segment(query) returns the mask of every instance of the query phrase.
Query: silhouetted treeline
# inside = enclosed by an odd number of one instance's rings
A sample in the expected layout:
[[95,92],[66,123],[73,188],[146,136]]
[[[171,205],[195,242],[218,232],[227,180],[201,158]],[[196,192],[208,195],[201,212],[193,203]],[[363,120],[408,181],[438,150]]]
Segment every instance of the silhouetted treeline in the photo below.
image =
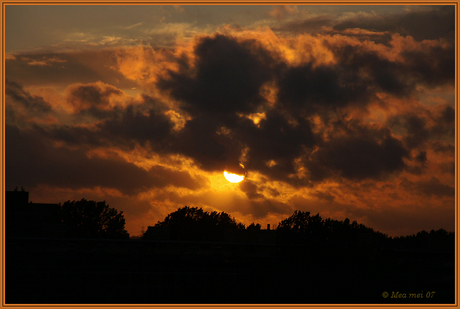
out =
[[385,234],[375,231],[371,228],[365,226],[354,221],[351,224],[348,218],[342,221],[330,219],[322,219],[319,214],[311,216],[309,212],[295,211],[293,215],[286,219],[280,222],[277,229],[279,242],[287,244],[303,244],[327,246],[332,246],[338,248],[376,247],[388,245],[390,238]]
[[[144,233],[144,240],[122,239],[107,239],[126,237],[123,214],[103,203],[84,200],[62,204],[59,220],[66,226],[65,237],[27,237],[7,238],[5,246],[5,297],[7,304],[85,304],[92,303],[121,304],[329,304],[452,304],[455,300],[455,272],[454,234],[443,230],[427,232],[423,231],[414,235],[393,238],[349,219],[341,221],[323,218],[318,214],[312,216],[309,212],[296,211],[289,217],[281,221],[275,229],[262,229],[259,223],[253,223],[246,227],[224,212],[207,212],[200,208],[183,207],[172,213]],[[394,293],[423,294],[424,298],[395,299],[390,296]],[[168,237],[158,241],[149,236],[166,231]],[[427,298],[428,293],[436,298]]]
[[448,232],[442,228],[438,230],[432,230],[428,232],[424,230],[412,235],[396,237],[392,239],[392,244],[394,247],[401,248],[424,249],[431,250],[454,250],[455,238],[455,234],[452,232]]
[[[276,233],[277,244],[290,245],[304,245],[334,248],[339,249],[358,249],[363,250],[386,247],[443,250],[454,250],[454,232],[448,232],[443,229],[429,232],[423,231],[413,235],[392,238],[385,234],[364,225],[348,219],[341,221],[328,218],[324,219],[318,214],[312,216],[309,212],[297,211],[289,217],[281,221],[272,233]],[[200,208],[185,206],[170,214],[162,221],[157,223],[153,228],[149,228],[143,235],[142,239],[153,239],[153,234],[167,228],[168,234],[167,240],[184,241],[222,241],[224,233],[230,229],[261,231],[261,225],[253,223],[246,228],[244,224],[238,222],[225,212],[207,212]]]
[[[51,237],[113,239],[127,239],[129,235],[125,228],[125,220],[123,212],[110,207],[105,201],[99,202],[83,199],[76,201],[67,201],[62,204],[46,204],[28,203],[28,191],[6,191],[6,236]],[[421,231],[416,234],[392,238],[387,235],[348,219],[341,221],[328,218],[324,219],[318,214],[311,216],[310,212],[296,211],[289,217],[281,221],[275,230],[270,231],[270,236],[266,233],[264,237],[265,243],[270,242],[275,239],[278,244],[288,244],[343,248],[378,248],[387,247],[411,249],[444,250],[453,250],[455,238],[454,233],[443,230]],[[153,229],[149,228],[142,236],[143,239],[152,239],[152,234],[165,233],[169,234],[163,240],[190,241],[222,241],[247,237],[253,240],[260,236],[255,234],[261,231],[261,224],[252,223],[246,228],[244,224],[238,222],[225,212],[205,211],[201,208],[185,206],[167,215],[163,221],[157,223]],[[228,231],[239,231],[229,236]],[[246,235],[240,230],[247,230]]]
[[113,239],[122,238],[128,238],[129,234],[125,229],[125,219],[122,211],[119,212],[114,208],[109,207],[105,201],[99,202],[84,199],[77,201],[68,201],[63,204],[59,212],[64,228],[66,237],[81,238],[109,238]]

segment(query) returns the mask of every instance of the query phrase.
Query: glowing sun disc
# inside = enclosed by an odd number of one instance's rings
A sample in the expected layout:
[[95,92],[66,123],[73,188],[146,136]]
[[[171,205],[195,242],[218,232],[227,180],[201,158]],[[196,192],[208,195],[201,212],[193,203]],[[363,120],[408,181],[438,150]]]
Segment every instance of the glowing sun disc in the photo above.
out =
[[228,171],[224,171],[224,176],[229,182],[234,183],[238,183],[244,180],[245,176],[227,172]]

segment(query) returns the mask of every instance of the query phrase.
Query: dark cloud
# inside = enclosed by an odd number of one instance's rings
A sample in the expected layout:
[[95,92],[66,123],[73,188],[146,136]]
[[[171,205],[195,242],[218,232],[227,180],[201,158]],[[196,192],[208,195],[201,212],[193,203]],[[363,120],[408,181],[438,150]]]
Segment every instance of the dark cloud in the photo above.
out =
[[330,202],[334,201],[335,198],[330,193],[326,192],[316,191],[316,192],[312,194],[321,200],[324,200],[328,202]]
[[7,183],[7,188],[12,188],[18,185],[34,188],[39,184],[46,184],[54,186],[74,189],[85,188],[93,188],[97,186],[112,188],[116,189],[123,193],[131,195],[155,187],[163,187],[168,185],[196,189],[204,185],[202,179],[198,180],[191,177],[188,172],[173,171],[159,166],[153,167],[148,171],[138,167],[134,164],[125,161],[116,155],[106,158],[94,156],[88,157],[83,146],[75,150],[62,147],[54,147],[51,141],[35,130],[21,130],[15,127],[7,125],[6,130],[6,136],[5,167]]
[[276,189],[275,188],[262,186],[262,188],[267,190],[270,195],[276,197],[280,195],[280,192]]
[[[406,118],[407,124],[406,122],[408,134],[404,137],[404,141],[408,148],[414,148],[419,146],[425,142],[428,139],[429,133],[426,127],[424,119],[420,118],[415,115],[410,115]],[[426,155],[425,158],[426,160]]]
[[45,127],[35,126],[34,129],[44,135],[47,135],[49,139],[55,140],[61,142],[65,142],[69,146],[73,147],[78,146],[86,147],[87,146],[102,146],[108,144],[105,138],[99,134],[97,130],[86,127],[65,125],[50,125]]
[[187,122],[179,132],[173,132],[174,123],[163,113],[164,107],[159,103],[147,96],[142,97],[143,101],[136,105],[130,104],[124,108],[118,107],[104,110],[107,106],[108,96],[121,94],[115,87],[108,85],[87,85],[73,87],[70,92],[70,97],[81,109],[79,114],[75,115],[76,119],[88,113],[100,120],[92,126],[66,125],[59,125],[35,126],[36,130],[54,140],[67,143],[73,147],[78,146],[97,146],[108,147],[113,146],[125,149],[134,149],[137,144],[158,153],[175,153],[182,154],[194,159],[197,164],[205,170],[223,170],[227,164],[237,164],[243,145],[227,134],[228,129],[224,127],[223,120],[207,115],[197,116]]
[[440,121],[441,120],[446,123],[451,124],[455,123],[455,110],[454,108],[450,106],[446,106],[443,111],[441,117]]
[[352,71],[345,72],[338,66],[323,66],[313,67],[312,62],[301,66],[289,68],[280,79],[279,84],[279,101],[286,107],[291,110],[293,114],[305,113],[310,114],[317,111],[322,108],[327,109],[343,107],[352,100],[357,102],[361,96],[366,95],[365,86],[362,82],[357,80]]
[[455,176],[455,161],[451,161],[451,162],[444,163],[439,165],[440,169],[441,167],[442,172],[452,174],[450,175]]
[[278,110],[274,109],[266,113],[266,118],[261,120],[256,126],[251,120],[241,119],[235,130],[237,138],[242,141],[244,145],[248,147],[246,167],[250,170],[257,170],[273,179],[291,182],[296,181],[287,176],[296,173],[294,159],[298,158],[304,154],[306,148],[310,148],[316,144],[316,138],[312,132],[309,122],[301,118],[297,118],[295,123],[290,120]]
[[[143,96],[143,101],[136,105],[130,104],[125,107],[115,107],[112,109],[103,110],[99,109],[98,104],[106,104],[104,93],[118,93],[115,87],[109,86],[107,91],[102,91],[98,87],[88,86],[80,97],[85,97],[87,108],[82,110],[79,114],[75,115],[75,119],[79,119],[84,115],[90,114],[99,121],[91,127],[75,125],[52,125],[35,128],[51,138],[68,144],[74,146],[82,145],[95,146],[114,146],[125,149],[133,149],[137,144],[145,147],[154,149],[159,152],[168,149],[169,138],[174,124],[163,112],[163,108],[157,103],[147,96]],[[81,90],[80,86],[77,89]]]
[[437,178],[433,176],[430,180],[426,181],[418,181],[414,182],[410,181],[405,178],[401,181],[400,186],[423,195],[430,196],[435,196],[440,198],[443,197],[455,197],[455,188],[448,185],[444,184]]
[[411,162],[407,162],[407,164],[406,171],[414,175],[421,175],[425,172],[427,167],[426,163],[428,160],[426,151],[418,151],[418,155],[415,155],[414,160]]
[[432,143],[432,149],[436,152],[441,152],[445,153],[449,155],[454,155],[455,153],[455,146],[454,144],[439,142],[441,141],[436,141]]
[[440,38],[448,37],[454,34],[455,30],[455,5],[444,5],[430,10],[415,12],[410,12],[405,15],[401,16],[401,18],[398,22],[398,26],[407,31],[408,34],[419,40],[434,40]]
[[[279,79],[279,102],[289,109],[293,115],[318,113],[324,110],[331,111],[350,106],[357,106],[363,108],[376,97],[376,92],[382,92],[401,97],[406,97],[411,94],[418,82],[429,84],[425,74],[419,73],[420,69],[413,63],[406,64],[402,62],[391,61],[374,51],[367,50],[360,46],[344,45],[335,45],[331,43],[325,43],[327,48],[333,52],[337,60],[337,64],[315,66],[311,63],[286,69]],[[446,76],[438,83],[444,83],[455,76],[444,71],[444,64],[438,66],[430,64],[433,74],[440,76]],[[431,61],[430,52],[416,56],[422,61]],[[452,65],[448,60],[444,60]]]
[[[347,72],[347,75],[341,74],[340,76],[348,82],[346,84],[342,82],[343,88],[351,94],[345,98],[351,98],[355,101],[359,101],[359,98],[369,99],[376,91],[382,91],[395,96],[406,97],[412,93],[417,85],[423,85],[432,88],[443,85],[453,85],[455,78],[455,56],[454,47],[451,43],[444,46],[425,46],[422,50],[414,51],[405,51],[401,53],[403,61],[391,61],[383,56],[374,51],[367,50],[359,46],[350,46],[352,45],[338,46],[327,43],[327,45],[337,58],[338,62],[339,72]],[[331,91],[337,92],[336,86],[332,86]],[[344,92],[341,96],[348,93]]]
[[424,144],[428,141],[429,137],[429,131],[426,125],[426,120],[414,114],[406,114],[402,115],[398,115],[391,117],[388,121],[388,126],[397,132],[404,134],[403,140],[406,146],[410,149],[418,147]]
[[339,65],[343,68],[343,71],[352,73],[354,77],[355,82],[362,86],[355,91],[354,96],[358,95],[358,91],[364,91],[369,94],[378,91],[382,91],[399,96],[404,96],[409,94],[413,87],[409,80],[405,78],[407,72],[401,63],[388,60],[374,51],[367,50],[359,46],[346,45],[344,46],[338,46],[327,44],[338,60]]
[[110,109],[110,96],[120,96],[124,93],[115,87],[107,84],[98,83],[94,84],[76,85],[69,86],[69,93],[67,99],[72,106],[80,113],[84,113],[91,114],[101,119],[103,111],[106,111]]
[[195,69],[184,68],[178,73],[170,72],[170,78],[160,80],[159,84],[160,88],[171,92],[171,96],[183,102],[183,109],[194,115],[206,112],[211,113],[234,113],[238,112],[247,113],[254,112],[263,99],[260,93],[260,87],[271,78],[272,72],[270,68],[274,62],[270,55],[263,49],[257,46],[254,42],[248,41],[240,43],[230,37],[222,35],[202,38],[194,50],[197,60]]
[[393,131],[399,135],[403,135],[402,140],[408,149],[414,149],[425,146],[428,142],[432,141],[432,148],[436,151],[449,152],[449,145],[444,144],[441,140],[452,141],[455,135],[455,110],[449,106],[445,106],[443,110],[437,115],[433,113],[428,113],[428,117],[434,121],[434,125],[427,125],[427,118],[419,116],[413,113],[407,113],[393,116],[388,119],[387,124]]
[[369,40],[379,44],[384,44],[389,46],[393,34],[399,34],[402,36],[410,35],[418,41],[429,40],[436,40],[442,38],[453,42],[453,36],[455,32],[455,6],[449,6],[428,7],[423,10],[393,14],[381,14],[375,13],[371,15],[358,14],[348,17],[343,15],[338,22],[336,16],[326,14],[312,17],[308,16],[302,19],[291,20],[272,27],[272,30],[279,32],[319,34],[319,33],[336,34],[355,37],[361,40]]
[[432,129],[431,127],[431,136],[435,138],[440,138],[448,141],[452,141],[455,136],[455,109],[450,106],[446,106],[438,117],[433,117],[436,123]]
[[42,128],[37,128],[37,130],[42,131],[51,138],[74,146],[103,146],[107,147],[112,146],[118,147],[122,149],[134,149],[136,145],[140,145],[146,148],[150,148],[160,152],[167,148],[169,133],[173,126],[169,119],[162,114],[151,113],[146,115],[139,112],[133,112],[129,109],[118,118],[113,118],[100,123],[94,128],[64,125],[53,125]]
[[334,24],[334,17],[330,15],[322,15],[308,18],[302,20],[298,20],[290,21],[283,23],[279,26],[272,27],[272,31],[283,31],[303,33],[312,33],[320,31],[324,26],[330,26]]
[[419,162],[423,164],[424,163],[427,161],[427,155],[426,151],[420,151],[418,155],[417,155],[415,159]]
[[238,165],[242,149],[242,144],[233,136],[233,132],[215,117],[205,115],[201,116],[197,116],[191,120],[187,121],[185,125],[178,133],[171,136],[169,152],[183,154],[194,159],[200,168],[209,171],[223,171],[227,165]]
[[265,197],[257,191],[259,191],[257,184],[247,179],[246,180],[240,183],[239,184],[239,188],[246,194],[249,199],[253,199],[262,198]]
[[133,147],[135,142],[141,145],[146,145],[147,143],[155,149],[160,151],[168,141],[169,136],[174,125],[168,117],[162,113],[153,109],[142,111],[136,110],[134,106],[130,105],[121,112],[123,113],[117,113],[115,117],[108,119],[99,125],[100,133],[104,136],[106,136],[109,141],[119,145],[127,144]]
[[412,51],[406,51],[402,52],[406,73],[408,73],[407,77],[421,84],[432,88],[437,86],[448,85],[453,86],[455,81],[455,48],[453,43],[446,46],[425,46],[422,50]]
[[154,180],[154,186],[160,188],[170,185],[177,187],[187,188],[191,190],[195,190],[208,186],[210,181],[205,178],[200,176],[195,178],[191,176],[188,172],[184,171],[178,171],[172,170],[163,166],[158,165],[150,168],[149,172]]
[[333,26],[334,30],[341,30],[359,28],[374,31],[388,31],[394,33],[398,33],[404,36],[409,35],[419,41],[426,40],[432,40],[452,36],[455,30],[455,5],[446,5],[433,8],[429,8],[425,10],[403,13],[389,15],[377,14],[366,16],[357,15],[356,17],[347,19]]
[[387,132],[374,132],[375,136],[369,135],[364,133],[336,138],[322,144],[318,151],[313,154],[310,160],[306,162],[306,166],[310,173],[312,180],[322,180],[337,174],[345,178],[354,180],[373,179],[379,179],[388,174],[401,171],[406,167],[403,159],[408,157],[409,153],[401,142],[388,134]]
[[6,150],[5,154],[7,186],[22,184],[28,187],[35,187],[38,183],[53,185],[60,187],[69,187],[74,189],[101,186],[115,188],[123,192],[132,194],[153,184],[152,178],[148,172],[119,159],[88,158],[82,150],[73,151],[66,148],[56,148],[40,134],[35,131],[23,131],[7,125],[6,132]]
[[[29,92],[25,91],[21,85],[13,81],[5,80],[5,93],[7,97],[7,106],[13,102],[18,103],[30,112],[36,115],[44,115],[50,113],[52,110],[51,106],[40,96],[32,96]],[[8,100],[9,98],[12,102]]]

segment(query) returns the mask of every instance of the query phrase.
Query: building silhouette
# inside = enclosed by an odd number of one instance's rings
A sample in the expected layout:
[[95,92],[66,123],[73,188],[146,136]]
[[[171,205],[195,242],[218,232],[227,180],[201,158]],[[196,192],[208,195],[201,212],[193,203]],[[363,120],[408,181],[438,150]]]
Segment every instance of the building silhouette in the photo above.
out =
[[42,203],[33,203],[29,201],[29,192],[25,191],[21,187],[21,190],[7,191],[5,193],[5,207],[6,237],[63,237],[63,225],[59,217],[60,205],[58,204]]

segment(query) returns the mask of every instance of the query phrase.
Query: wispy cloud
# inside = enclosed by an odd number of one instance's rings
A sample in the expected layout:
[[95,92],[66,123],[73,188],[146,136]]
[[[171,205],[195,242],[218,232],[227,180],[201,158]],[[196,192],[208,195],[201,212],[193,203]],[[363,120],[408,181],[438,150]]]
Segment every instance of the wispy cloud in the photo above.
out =
[[50,58],[45,56],[41,59],[34,59],[26,57],[21,57],[21,60],[26,62],[28,65],[35,66],[48,66],[52,65],[56,63],[65,63],[68,61],[64,59],[60,59],[60,58],[55,56]]
[[121,27],[120,28],[122,29],[129,30],[140,26],[144,24],[144,22],[140,22],[129,26]]

